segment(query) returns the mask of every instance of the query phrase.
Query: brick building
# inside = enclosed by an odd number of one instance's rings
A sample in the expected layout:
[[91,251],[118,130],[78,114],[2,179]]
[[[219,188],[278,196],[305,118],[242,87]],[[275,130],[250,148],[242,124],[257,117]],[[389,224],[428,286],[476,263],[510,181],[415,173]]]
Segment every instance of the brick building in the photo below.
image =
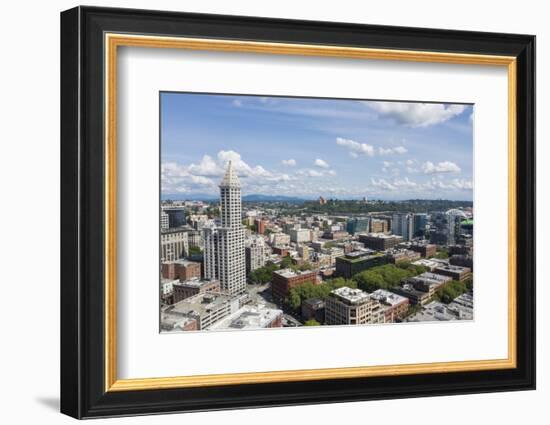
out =
[[182,259],[173,261],[163,262],[161,266],[161,273],[163,278],[168,279],[179,279],[183,281],[201,277],[201,264],[198,262],[194,262]]
[[194,278],[189,280],[181,282],[179,281],[173,284],[173,291],[174,303],[176,303],[192,296],[209,292],[220,292],[220,282],[217,280],[201,280],[198,278]]
[[304,283],[309,282],[316,284],[318,283],[317,278],[317,271],[307,271],[295,272],[290,269],[284,269],[282,270],[274,271],[272,275],[272,281],[271,288],[273,297],[278,300],[281,300],[287,297],[291,289],[294,287]]

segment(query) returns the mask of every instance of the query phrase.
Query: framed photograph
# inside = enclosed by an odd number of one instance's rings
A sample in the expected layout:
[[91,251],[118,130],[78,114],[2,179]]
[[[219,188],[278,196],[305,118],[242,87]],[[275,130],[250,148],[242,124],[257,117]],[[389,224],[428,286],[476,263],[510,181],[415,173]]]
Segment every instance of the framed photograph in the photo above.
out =
[[61,412],[82,418],[535,389],[535,36],[91,7],[78,7],[61,13],[61,189],[62,193],[61,370]]

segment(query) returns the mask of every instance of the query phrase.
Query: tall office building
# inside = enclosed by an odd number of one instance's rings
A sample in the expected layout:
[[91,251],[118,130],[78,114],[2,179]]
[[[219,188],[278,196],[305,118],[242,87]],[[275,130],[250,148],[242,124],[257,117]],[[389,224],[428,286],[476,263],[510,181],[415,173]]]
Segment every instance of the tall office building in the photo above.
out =
[[346,231],[351,234],[354,235],[358,233],[368,233],[370,226],[370,217],[355,217],[348,220],[346,224]]
[[204,248],[204,271],[206,279],[216,279],[220,281],[221,289],[231,294],[240,294],[246,290],[246,266],[244,241],[245,237],[245,230],[241,223],[242,217],[241,192],[240,182],[230,160],[220,186],[220,204],[221,226],[210,226],[204,228],[205,243]]
[[410,214],[393,214],[392,219],[391,226],[392,234],[402,236],[404,241],[408,241],[412,240],[413,236],[413,216]]
[[450,210],[446,212],[435,212],[431,214],[430,242],[440,245],[454,245],[458,235],[457,228],[457,224],[458,226],[462,217],[461,214],[455,213],[456,210]]
[[183,226],[186,224],[185,209],[182,207],[168,206],[164,206],[162,209],[163,211],[168,217],[169,228],[175,228]]
[[428,215],[425,213],[416,213],[418,214],[414,214],[414,223],[413,228],[414,236],[418,237],[420,236],[424,236],[428,222]]

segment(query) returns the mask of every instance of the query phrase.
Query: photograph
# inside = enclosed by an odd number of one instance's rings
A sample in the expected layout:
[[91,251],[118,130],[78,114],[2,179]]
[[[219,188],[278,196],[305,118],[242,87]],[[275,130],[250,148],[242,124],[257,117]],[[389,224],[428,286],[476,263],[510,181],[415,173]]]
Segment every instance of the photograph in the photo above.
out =
[[160,144],[159,255],[159,310],[161,334],[195,331],[228,331],[307,327],[393,324],[474,320],[474,277],[473,273],[474,227],[474,105],[417,100],[349,99],[161,91],[159,95]]

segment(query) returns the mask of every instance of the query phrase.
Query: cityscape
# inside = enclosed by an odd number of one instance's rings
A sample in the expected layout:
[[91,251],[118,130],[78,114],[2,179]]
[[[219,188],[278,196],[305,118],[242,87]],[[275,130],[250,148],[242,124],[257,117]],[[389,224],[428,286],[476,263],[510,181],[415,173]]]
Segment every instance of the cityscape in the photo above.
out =
[[[319,105],[316,100],[296,99],[310,109],[296,107],[297,113],[281,112],[281,101],[292,104],[295,99],[255,98],[245,96],[191,95],[170,93],[162,107],[169,111],[162,116],[161,145],[162,150],[160,220],[160,332],[225,331],[282,328],[473,320],[473,190],[470,179],[472,156],[472,108],[461,105],[395,103],[392,114],[370,114],[371,110],[387,111],[388,106],[345,104],[347,116],[371,129],[376,126],[392,136],[388,139],[394,146],[374,146],[339,136],[331,148],[348,156],[341,170],[357,168],[350,181],[337,179],[341,171],[320,156],[320,152],[302,151],[298,143],[284,147],[285,159],[277,161],[281,167],[296,168],[300,162],[310,161],[317,169],[297,169],[283,178],[266,166],[246,164],[236,149],[245,150],[246,143],[232,142],[233,150],[225,150],[215,158],[203,153],[198,163],[181,157],[187,152],[184,142],[164,140],[182,134],[194,134],[191,127],[183,129],[179,127],[183,115],[193,124],[192,113],[179,115],[173,111],[186,112],[188,104],[202,117],[221,113],[213,104],[221,99],[232,109],[227,113],[234,129],[226,132],[227,140],[236,140],[251,131],[249,121],[239,129],[239,116],[261,123],[263,114],[282,123],[278,131],[297,131],[306,125],[327,123],[331,105],[335,122],[341,122],[342,104],[322,103],[323,113],[320,118],[311,114]],[[434,127],[444,127],[449,139],[457,136],[464,148],[454,156],[462,161],[438,160],[438,150],[449,152],[443,143],[432,146],[431,158],[421,158],[413,152],[425,153],[427,149],[403,138],[397,147],[393,136],[401,131],[412,136],[420,134],[427,138]],[[407,112],[412,117],[421,116],[428,124],[407,121]],[[353,114],[353,107],[367,108],[367,114]],[[380,155],[378,172],[369,169]],[[208,134],[201,148],[209,149]],[[304,115],[308,121],[287,119]],[[391,156],[407,156],[402,159],[390,161]],[[327,130],[318,133],[328,140]],[[251,111],[242,111],[252,101]],[[316,180],[315,185],[310,186],[308,180]],[[329,162],[337,163],[334,154]],[[214,121],[220,126],[220,115]],[[334,186],[340,180],[343,188]]]

